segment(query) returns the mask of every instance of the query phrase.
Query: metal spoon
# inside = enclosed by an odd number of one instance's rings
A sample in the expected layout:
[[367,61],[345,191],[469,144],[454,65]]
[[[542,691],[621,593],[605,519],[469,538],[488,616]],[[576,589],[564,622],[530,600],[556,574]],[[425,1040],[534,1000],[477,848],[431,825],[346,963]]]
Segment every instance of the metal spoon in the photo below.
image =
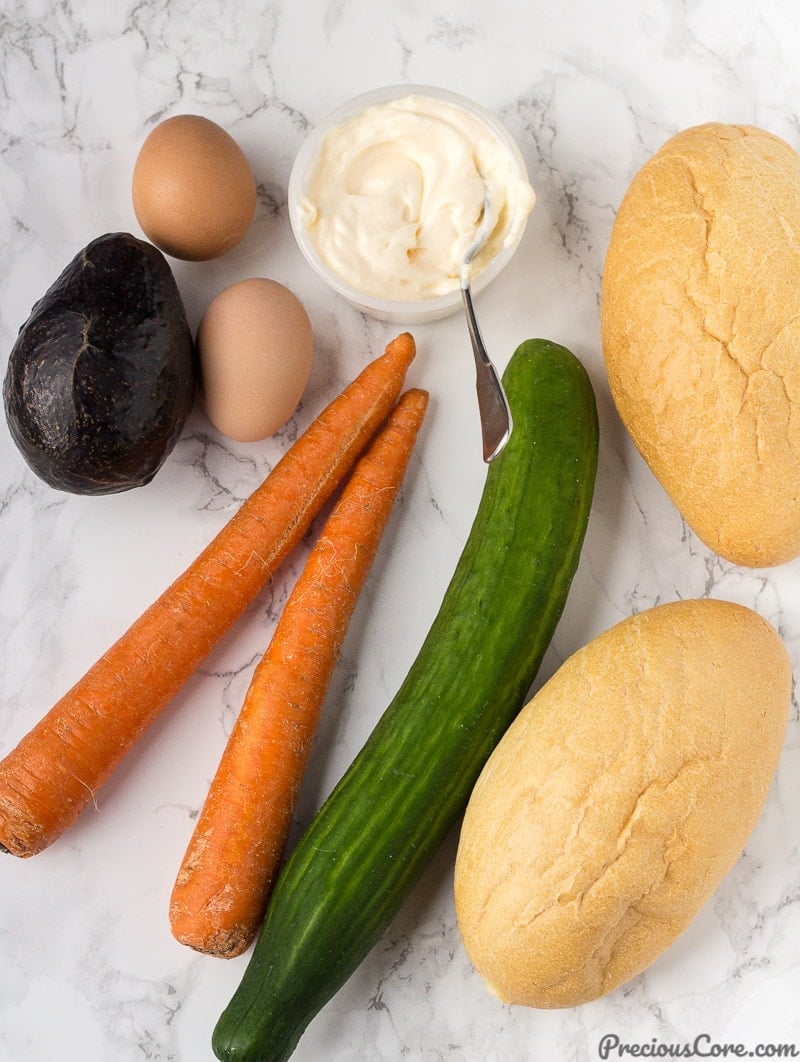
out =
[[490,237],[493,227],[493,219],[487,190],[485,195],[482,220],[473,242],[466,251],[460,273],[460,285],[476,367],[476,388],[481,424],[483,448],[483,460],[488,464],[501,452],[510,437],[512,429],[512,420],[508,401],[498,374],[486,351],[475,315],[470,286],[470,264]]

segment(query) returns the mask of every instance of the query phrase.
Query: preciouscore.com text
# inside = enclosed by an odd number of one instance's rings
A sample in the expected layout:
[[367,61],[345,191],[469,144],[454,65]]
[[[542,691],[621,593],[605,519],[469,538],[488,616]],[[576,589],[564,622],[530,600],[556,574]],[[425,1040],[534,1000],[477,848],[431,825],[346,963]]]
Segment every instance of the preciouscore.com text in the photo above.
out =
[[617,1034],[607,1033],[599,1041],[598,1051],[601,1062],[614,1058],[679,1059],[699,1058],[706,1059],[737,1059],[744,1058],[767,1059],[785,1059],[800,1058],[800,1048],[795,1044],[763,1043],[751,1046],[740,1043],[728,1043],[714,1042],[709,1034],[701,1033],[691,1041],[679,1043],[666,1043],[654,1038],[646,1042],[624,1042]]

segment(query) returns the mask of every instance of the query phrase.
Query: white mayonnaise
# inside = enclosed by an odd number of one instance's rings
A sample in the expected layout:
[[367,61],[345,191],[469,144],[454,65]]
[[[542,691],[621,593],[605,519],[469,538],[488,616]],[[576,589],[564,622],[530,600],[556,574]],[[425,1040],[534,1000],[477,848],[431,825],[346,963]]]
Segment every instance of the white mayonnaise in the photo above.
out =
[[368,107],[329,131],[308,175],[299,213],[319,256],[342,281],[363,293],[390,300],[423,300],[458,289],[464,258],[480,227],[486,202],[491,212],[489,240],[470,265],[470,276],[473,280],[504,247],[517,242],[536,198],[519,161],[482,120],[455,104],[422,95],[412,95]]

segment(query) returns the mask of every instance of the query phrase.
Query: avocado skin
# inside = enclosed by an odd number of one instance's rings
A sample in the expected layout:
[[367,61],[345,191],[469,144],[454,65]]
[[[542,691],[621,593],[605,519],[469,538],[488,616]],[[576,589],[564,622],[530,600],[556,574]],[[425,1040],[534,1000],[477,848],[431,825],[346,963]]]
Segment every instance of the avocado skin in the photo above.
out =
[[153,246],[126,233],[110,233],[93,240],[72,261],[33,308],[11,351],[2,394],[11,435],[31,469],[53,488],[74,493],[96,495],[120,492],[149,483],[174,447],[194,402],[196,372],[193,342],[178,288],[165,257]]

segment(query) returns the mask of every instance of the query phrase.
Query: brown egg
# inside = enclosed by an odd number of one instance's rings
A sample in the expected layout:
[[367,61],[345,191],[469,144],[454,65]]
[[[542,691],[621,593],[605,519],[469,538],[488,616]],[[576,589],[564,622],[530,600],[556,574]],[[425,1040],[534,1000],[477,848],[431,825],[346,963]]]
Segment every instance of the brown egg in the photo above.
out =
[[256,205],[255,181],[249,163],[235,141],[217,124],[198,115],[180,115],[164,121],[154,128],[141,147],[134,169],[132,181],[133,204],[138,221],[147,237],[163,251],[179,259],[198,261],[217,258],[233,248],[242,238],[252,222]]
[[307,313],[298,298],[279,282],[262,278],[252,278],[234,284],[221,292],[207,308],[197,332],[197,347],[200,364],[203,402],[210,420],[221,433],[236,441],[251,442],[267,438],[283,426],[297,407],[309,378],[313,352],[313,332]]

